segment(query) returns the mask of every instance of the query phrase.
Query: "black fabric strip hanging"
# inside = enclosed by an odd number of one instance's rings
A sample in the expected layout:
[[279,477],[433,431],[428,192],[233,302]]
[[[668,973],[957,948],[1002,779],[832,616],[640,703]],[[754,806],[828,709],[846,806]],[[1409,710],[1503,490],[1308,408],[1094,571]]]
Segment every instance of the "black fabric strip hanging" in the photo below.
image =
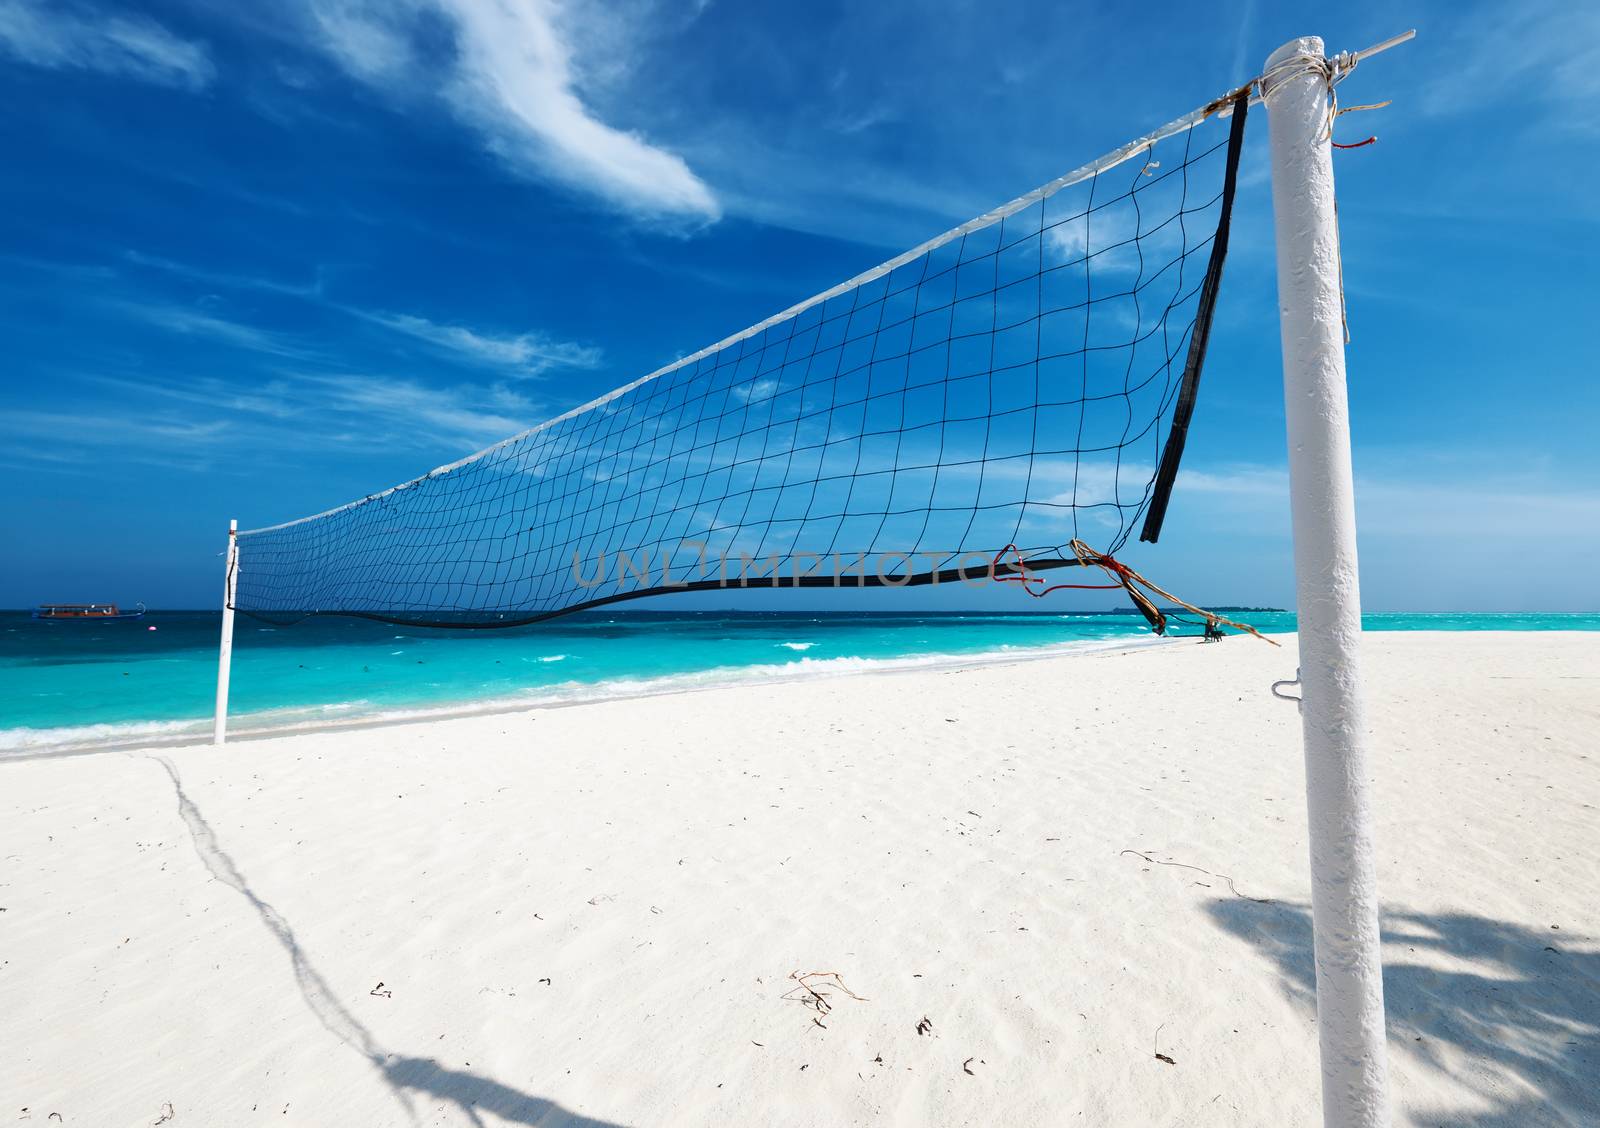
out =
[[1231,215],[1249,97],[1248,89],[1234,99],[1223,195],[1222,213],[1205,279],[1183,379],[1140,538],[1141,542],[1156,543],[1159,537],[1185,445],[1195,406],[1228,245]]

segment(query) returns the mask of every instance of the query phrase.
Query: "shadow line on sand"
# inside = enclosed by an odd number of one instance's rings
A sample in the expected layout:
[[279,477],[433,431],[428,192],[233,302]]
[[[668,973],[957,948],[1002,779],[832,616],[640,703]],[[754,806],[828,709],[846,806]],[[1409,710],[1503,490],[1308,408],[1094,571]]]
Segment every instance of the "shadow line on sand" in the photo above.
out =
[[[1478,1097],[1475,1107],[1458,1109],[1412,1108],[1420,1122],[1491,1128],[1600,1124],[1600,950],[1568,943],[1561,932],[1465,913],[1424,914],[1391,906],[1382,912],[1386,1014],[1390,1054],[1403,1051],[1456,1080]],[[1315,984],[1310,907],[1304,904],[1233,899],[1211,902],[1207,911],[1223,929],[1253,945],[1275,963],[1291,998],[1315,1012]]]
[[274,907],[256,895],[184,789],[176,766],[163,755],[146,757],[163,766],[175,789],[179,813],[191,836],[195,851],[212,876],[244,897],[289,956],[297,986],[309,1009],[325,1029],[367,1059],[389,1085],[413,1122],[419,1121],[412,1103],[412,1094],[431,1096],[455,1104],[474,1126],[483,1126],[480,1110],[512,1123],[550,1128],[622,1128],[615,1123],[584,1117],[548,1099],[537,1097],[478,1074],[446,1068],[433,1059],[403,1056],[384,1051],[364,1025],[341,1004],[326,981],[308,959],[289,924]]

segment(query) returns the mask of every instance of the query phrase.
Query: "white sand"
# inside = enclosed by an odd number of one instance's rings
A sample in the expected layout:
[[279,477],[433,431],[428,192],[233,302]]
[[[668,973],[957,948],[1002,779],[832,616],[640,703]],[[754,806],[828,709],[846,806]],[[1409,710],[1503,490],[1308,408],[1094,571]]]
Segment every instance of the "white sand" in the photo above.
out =
[[[0,1121],[100,1126],[590,1124],[1291,1125],[1318,1120],[1301,761],[1296,710],[1267,696],[1268,681],[1293,673],[1293,652],[1236,640],[953,672],[857,676],[203,748],[0,762]],[[1395,1103],[1402,1124],[1600,1124],[1600,634],[1381,634],[1368,636]],[[824,1017],[792,996],[791,972],[836,971],[860,1001],[827,986]]]

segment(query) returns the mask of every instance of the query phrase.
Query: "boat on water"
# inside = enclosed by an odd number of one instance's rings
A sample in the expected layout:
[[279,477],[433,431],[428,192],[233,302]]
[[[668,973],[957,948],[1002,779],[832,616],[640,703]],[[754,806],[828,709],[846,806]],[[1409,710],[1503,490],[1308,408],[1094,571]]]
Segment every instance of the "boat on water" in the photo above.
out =
[[144,603],[139,603],[134,611],[122,611],[116,603],[52,603],[38,606],[31,614],[34,619],[55,621],[60,620],[83,621],[131,620],[142,619],[146,610]]

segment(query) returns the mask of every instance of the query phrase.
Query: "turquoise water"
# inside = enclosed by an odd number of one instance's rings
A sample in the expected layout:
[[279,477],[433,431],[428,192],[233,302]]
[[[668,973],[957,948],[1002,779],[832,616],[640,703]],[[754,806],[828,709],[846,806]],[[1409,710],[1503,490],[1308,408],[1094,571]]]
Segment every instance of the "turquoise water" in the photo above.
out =
[[[793,678],[853,670],[1010,657],[1021,651],[1129,644],[1151,636],[1135,613],[969,614],[666,613],[597,611],[570,616],[535,627],[498,631],[424,631],[352,619],[312,618],[294,626],[271,627],[242,616],[237,620],[231,703],[234,731],[465,706],[472,702],[572,700],[680,688],[696,684]],[[219,617],[215,612],[153,612],[141,621],[96,624],[35,622],[22,612],[0,612],[0,751],[198,734],[207,731],[214,698]],[[1368,630],[1600,630],[1600,615],[1443,615],[1373,614],[1364,619]],[[1294,615],[1280,612],[1239,612],[1234,615],[1269,633],[1294,630]]]

